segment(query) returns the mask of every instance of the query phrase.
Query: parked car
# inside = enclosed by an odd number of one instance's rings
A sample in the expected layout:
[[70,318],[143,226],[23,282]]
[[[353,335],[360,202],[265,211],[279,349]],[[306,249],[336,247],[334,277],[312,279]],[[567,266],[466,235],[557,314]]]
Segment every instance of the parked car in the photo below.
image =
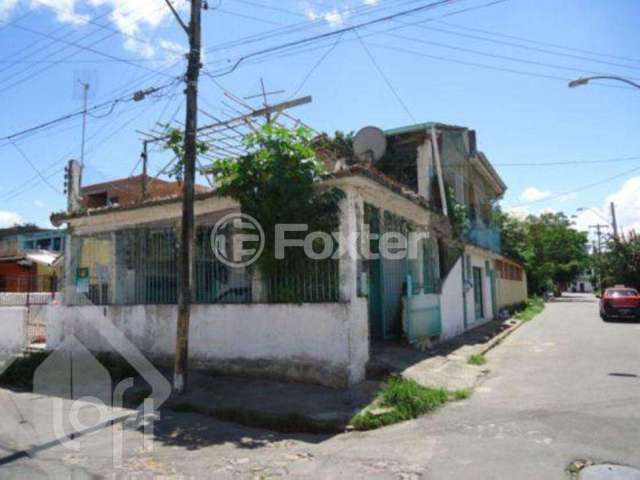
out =
[[600,301],[600,316],[605,321],[615,318],[640,318],[640,294],[636,289],[623,286],[614,286],[616,287],[606,289]]

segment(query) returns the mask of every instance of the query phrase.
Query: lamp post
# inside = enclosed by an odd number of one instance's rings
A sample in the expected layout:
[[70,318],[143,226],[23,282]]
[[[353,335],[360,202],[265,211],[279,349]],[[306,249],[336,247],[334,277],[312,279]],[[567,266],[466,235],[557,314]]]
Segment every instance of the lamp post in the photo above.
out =
[[574,88],[588,84],[592,80],[612,80],[622,82],[630,85],[636,88],[640,89],[640,84],[636,83],[632,81],[621,77],[615,76],[593,76],[589,77],[585,77],[579,78],[575,80],[570,81],[568,85],[570,88]]

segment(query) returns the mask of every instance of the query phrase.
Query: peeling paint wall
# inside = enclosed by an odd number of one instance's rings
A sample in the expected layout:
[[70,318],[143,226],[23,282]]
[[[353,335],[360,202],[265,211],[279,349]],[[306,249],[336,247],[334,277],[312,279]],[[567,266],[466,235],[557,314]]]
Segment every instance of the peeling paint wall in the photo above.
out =
[[28,308],[24,307],[0,307],[0,353],[5,354],[13,354],[23,352],[27,346],[27,330]]
[[[356,299],[352,303],[306,304],[192,305],[189,352],[191,367],[225,373],[249,375],[343,387],[363,381],[369,355],[368,342],[367,305],[364,299]],[[117,351],[118,346],[109,344],[94,327],[98,319],[105,317],[114,325],[149,359],[161,365],[171,366],[175,350],[177,306],[166,305],[108,306],[50,307],[48,348],[55,348],[69,335],[73,335],[90,351]]]

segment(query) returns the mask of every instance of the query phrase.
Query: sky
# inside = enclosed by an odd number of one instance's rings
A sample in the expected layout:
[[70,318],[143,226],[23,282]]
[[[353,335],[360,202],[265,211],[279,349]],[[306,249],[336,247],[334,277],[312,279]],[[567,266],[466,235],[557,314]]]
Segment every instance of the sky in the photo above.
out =
[[[311,94],[313,102],[289,112],[319,131],[355,131],[370,124],[385,129],[432,120],[475,128],[480,148],[494,165],[509,188],[500,205],[517,215],[556,210],[575,216],[578,229],[610,221],[609,203],[615,201],[619,225],[640,230],[640,91],[619,82],[601,81],[570,90],[568,80],[590,75],[618,75],[637,82],[640,78],[639,28],[640,2],[633,0],[459,0],[336,35],[342,29],[429,4],[429,0],[278,0],[208,0],[208,10],[203,11],[203,74],[200,85],[201,109],[212,115],[232,115],[239,106],[224,96],[223,88],[241,98],[259,93],[261,78],[269,91],[285,91],[269,97],[274,102]],[[80,155],[82,117],[77,116],[43,130],[8,139],[14,133],[82,109],[81,81],[90,83],[88,106],[105,105],[88,116],[84,185],[140,173],[141,133],[161,124],[185,120],[183,86],[176,80],[185,70],[186,37],[163,0],[0,0],[0,160],[4,165],[0,179],[0,227],[26,221],[49,227],[49,213],[65,209],[63,170],[67,161]],[[259,51],[309,37],[334,32],[331,36],[298,47],[258,56]],[[150,173],[162,171],[168,153],[151,150]],[[139,102],[126,101],[134,91],[161,86],[161,90]],[[173,1],[184,19],[189,14],[183,0]],[[210,121],[203,113],[199,122]]]

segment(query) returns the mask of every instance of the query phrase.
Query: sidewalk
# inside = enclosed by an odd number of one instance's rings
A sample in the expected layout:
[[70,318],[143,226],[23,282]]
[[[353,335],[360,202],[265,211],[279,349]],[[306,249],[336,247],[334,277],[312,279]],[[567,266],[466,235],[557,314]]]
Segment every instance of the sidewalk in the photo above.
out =
[[483,354],[520,326],[522,322],[510,320],[506,322],[494,321],[471,331],[449,343],[438,345],[430,352],[422,352],[416,349],[398,344],[377,344],[372,347],[372,359],[368,368],[370,376],[377,379],[366,381],[348,390],[340,390],[322,386],[226,376],[216,376],[190,371],[190,390],[186,394],[173,397],[165,404],[166,408],[177,411],[199,413],[253,427],[263,428],[288,433],[303,433],[330,434],[344,432],[353,416],[371,403],[375,397],[383,380],[390,375],[400,375],[405,378],[414,380],[425,387],[442,388],[451,391],[474,388],[488,369],[467,364],[468,356],[475,354]]
[[394,374],[413,380],[423,386],[431,388],[443,388],[450,391],[473,389],[488,371],[487,367],[468,364],[469,357],[473,355],[483,355],[499,343],[523,323],[521,320],[510,319],[505,321],[495,320],[471,330],[448,342],[435,345],[432,350],[422,351],[394,343],[379,343],[372,346],[372,357],[369,368],[379,376]]
[[372,402],[381,384],[377,381],[365,381],[348,390],[335,389],[321,386],[226,376],[213,376],[190,371],[190,390],[185,394],[173,397],[164,405],[168,408],[177,411],[198,413],[212,416],[221,420],[227,420],[253,427],[265,428],[288,433],[337,433],[344,432],[352,417]]

